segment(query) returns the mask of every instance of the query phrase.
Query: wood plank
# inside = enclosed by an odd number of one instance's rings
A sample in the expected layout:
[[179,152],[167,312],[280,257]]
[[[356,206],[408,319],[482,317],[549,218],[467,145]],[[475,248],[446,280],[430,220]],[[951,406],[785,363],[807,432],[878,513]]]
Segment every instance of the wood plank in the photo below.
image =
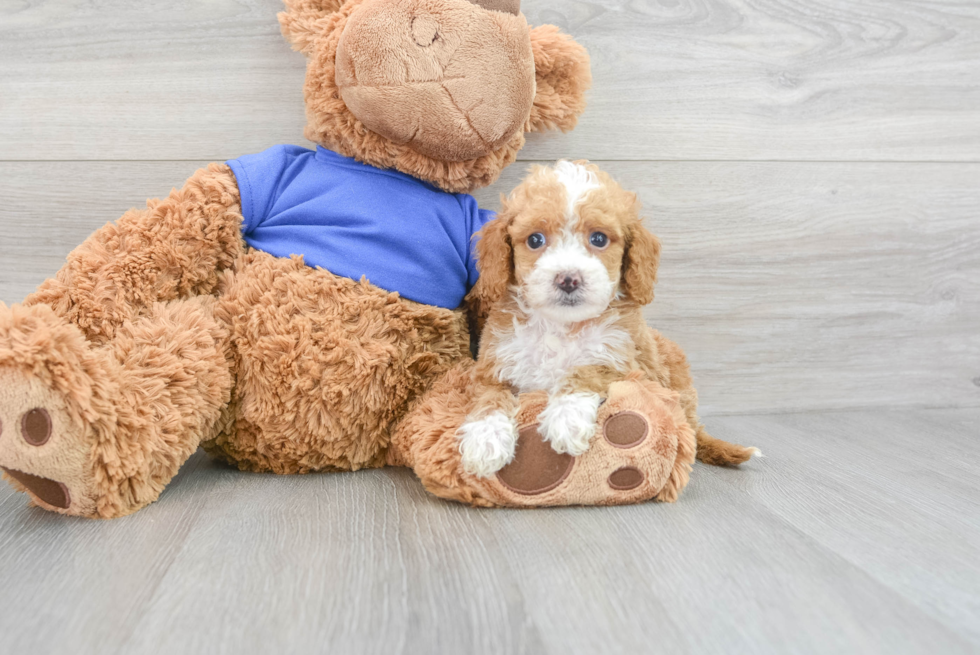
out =
[[[959,164],[677,163],[608,162],[602,165],[642,198],[651,227],[663,239],[664,252],[657,298],[647,314],[651,324],[679,342],[691,357],[705,415],[880,405],[980,406],[980,224],[978,220],[980,166]],[[205,162],[139,163],[0,163],[0,239],[6,246],[0,265],[0,302],[17,302],[59,267],[65,255],[91,231],[149,195],[163,195]],[[495,187],[476,194],[485,206],[498,207],[497,194],[513,187],[524,173],[521,165],[511,167]]]
[[[220,473],[225,493],[215,493],[201,523],[209,527],[197,533],[178,556],[170,578],[158,588],[153,605],[122,646],[122,652],[181,652],[252,653],[282,652],[417,653],[534,653],[538,642],[512,579],[477,511],[444,503],[426,494],[407,470],[300,477],[256,476],[229,471]],[[244,598],[250,611],[241,611]]]
[[[725,644],[737,651],[766,643],[773,652],[922,652],[939,644],[950,652],[969,652],[967,642],[841,559],[737,496],[720,504],[724,486],[704,487],[682,506],[647,506],[620,509],[588,508],[535,512],[470,510],[426,497],[408,471],[388,471],[255,482],[245,473],[233,493],[219,494],[199,522],[209,527],[190,538],[122,651],[267,652],[273,647],[303,653],[326,643],[339,652],[472,653],[528,652],[633,653],[653,642],[665,652],[705,652]],[[241,612],[241,599],[247,599],[251,612]]]
[[64,517],[35,508],[28,508],[25,494],[14,493],[7,483],[0,481],[0,578],[3,582],[3,592],[0,596],[0,628],[5,653],[114,653],[122,637],[128,633],[143,615],[160,582],[173,563],[187,537],[197,524],[203,503],[216,480],[212,475],[198,475],[200,466],[210,467],[202,453],[184,467],[158,503],[132,516],[108,522]]
[[[980,5],[954,0],[825,0],[817,4],[803,0],[720,0],[661,2],[523,0],[530,23],[556,23],[591,49],[596,82],[589,109],[578,131],[563,137],[533,138],[523,155],[528,159],[568,156],[604,159],[979,161],[980,157]],[[24,0],[0,6],[0,160],[59,160],[228,159],[282,142],[302,142],[304,59],[285,45],[275,19],[280,0],[177,0],[167,3],[136,3],[115,0],[93,3],[62,0]]]
[[745,495],[918,606],[922,610],[980,645],[980,566],[975,555],[980,549],[980,485],[977,481],[980,461],[975,452],[980,434],[980,410],[951,411],[853,412],[713,419],[713,426],[720,435],[735,435],[762,448],[768,458],[749,475],[707,467],[701,468],[699,482],[708,477],[734,494]]
[[472,509],[429,497],[407,469],[288,477],[240,473],[196,455],[160,501],[130,518],[104,522],[67,519],[25,507],[24,497],[0,487],[0,579],[4,580],[0,630],[11,652],[135,653],[164,652],[240,653],[330,651],[374,653],[634,653],[639,652],[968,653],[980,646],[976,549],[980,529],[963,510],[980,505],[980,490],[955,487],[954,476],[909,474],[923,425],[931,425],[929,447],[937,470],[957,458],[954,446],[965,437],[961,427],[980,423],[980,409],[729,417],[713,419],[709,427],[728,437],[762,446],[769,456],[735,471],[697,466],[689,489],[677,504],[523,511]]
[[[929,618],[905,598],[886,592],[864,572],[773,515],[753,501],[733,492],[699,465],[691,486],[677,507],[577,508],[549,513],[544,524],[533,515],[522,521],[493,513],[489,516],[515,568],[541,629],[562,652],[606,652],[603,641],[616,634],[614,652],[673,652],[852,653],[928,652],[931,638],[946,640],[957,631]],[[756,462],[736,474],[752,479],[765,464]],[[949,648],[968,653],[969,643],[958,635]],[[609,632],[598,627],[610,622]]]

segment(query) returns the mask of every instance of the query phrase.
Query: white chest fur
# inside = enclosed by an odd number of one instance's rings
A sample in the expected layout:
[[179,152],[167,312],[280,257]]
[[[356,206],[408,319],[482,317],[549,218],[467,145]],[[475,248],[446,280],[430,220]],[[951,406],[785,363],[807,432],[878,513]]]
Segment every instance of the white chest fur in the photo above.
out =
[[554,391],[574,369],[581,366],[602,365],[623,370],[627,361],[627,353],[631,345],[629,334],[615,324],[615,317],[571,331],[567,326],[533,316],[528,322],[522,324],[515,321],[513,332],[500,336],[496,344],[497,374],[500,380],[515,387],[521,392],[540,390]]

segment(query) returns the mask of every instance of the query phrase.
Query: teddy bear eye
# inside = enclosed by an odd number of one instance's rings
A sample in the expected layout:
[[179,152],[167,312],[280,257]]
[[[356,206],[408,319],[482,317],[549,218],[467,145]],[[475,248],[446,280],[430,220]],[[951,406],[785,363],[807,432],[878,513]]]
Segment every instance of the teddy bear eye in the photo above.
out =
[[534,233],[528,237],[527,242],[527,246],[532,250],[536,250],[541,248],[545,245],[546,241],[545,236],[541,233]]
[[590,237],[590,242],[593,247],[601,249],[606,247],[609,243],[609,239],[607,235],[601,232],[596,231],[592,233]]

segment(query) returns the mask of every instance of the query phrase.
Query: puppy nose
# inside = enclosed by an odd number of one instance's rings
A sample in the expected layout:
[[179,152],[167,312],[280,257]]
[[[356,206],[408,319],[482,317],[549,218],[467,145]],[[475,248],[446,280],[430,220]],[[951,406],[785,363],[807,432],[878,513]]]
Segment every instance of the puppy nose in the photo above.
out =
[[555,285],[562,291],[569,294],[575,291],[581,286],[582,280],[581,274],[577,272],[565,272],[558,275],[555,280]]

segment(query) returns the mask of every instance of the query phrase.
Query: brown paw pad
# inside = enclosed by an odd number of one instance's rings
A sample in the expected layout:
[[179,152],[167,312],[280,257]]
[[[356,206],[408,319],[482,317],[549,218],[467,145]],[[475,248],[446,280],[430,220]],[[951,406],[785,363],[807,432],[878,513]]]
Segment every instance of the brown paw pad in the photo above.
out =
[[40,408],[36,408],[24,414],[21,421],[21,430],[22,436],[27,443],[33,446],[42,446],[49,440],[52,434],[52,421],[47,410]]
[[568,477],[574,464],[574,458],[567,454],[559,454],[545,441],[538,431],[538,424],[520,429],[514,460],[498,472],[497,477],[501,484],[515,493],[523,495],[538,495],[554,489]]
[[640,470],[634,467],[623,467],[613,472],[608,479],[608,483],[611,488],[618,491],[626,491],[634,489],[638,487],[643,483],[645,476]]
[[45,478],[10,469],[2,468],[5,473],[25,487],[39,499],[50,506],[66,510],[70,505],[70,493],[64,484]]
[[608,418],[603,425],[603,436],[609,443],[618,448],[631,448],[637,446],[645,440],[649,433],[649,426],[647,420],[637,412],[629,411],[622,411]]

